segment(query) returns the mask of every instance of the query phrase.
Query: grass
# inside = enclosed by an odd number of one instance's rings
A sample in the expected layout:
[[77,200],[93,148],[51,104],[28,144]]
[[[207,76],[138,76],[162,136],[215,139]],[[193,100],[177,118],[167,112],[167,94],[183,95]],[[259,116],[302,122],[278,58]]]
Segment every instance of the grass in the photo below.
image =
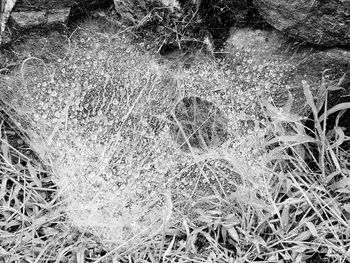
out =
[[[339,127],[334,127],[333,134],[325,131],[327,116],[331,112],[348,108],[348,104],[339,105],[320,116],[320,105],[314,101],[311,89],[307,82],[303,82],[304,95],[315,119],[315,132],[304,126],[302,117],[292,112],[292,98],[280,109],[261,96],[259,103],[263,119],[253,118],[251,129],[241,132],[236,123],[242,117],[229,112],[223,102],[229,93],[224,89],[229,81],[211,59],[195,58],[192,69],[181,71],[157,64],[153,56],[144,52],[114,32],[96,32],[96,25],[92,23],[85,28],[76,31],[69,39],[65,55],[48,64],[33,58],[24,61],[18,74],[4,80],[1,91],[3,96],[0,144],[0,197],[1,249],[0,258],[6,262],[302,262],[318,257],[335,262],[346,262],[350,259],[349,226],[350,208],[348,204],[349,184],[349,149],[342,149],[342,143],[348,139]],[[174,110],[176,103],[186,96],[199,95],[216,103],[229,119],[227,125],[229,136],[224,144],[198,152],[185,137],[190,152],[185,153],[172,141],[167,128],[170,122],[165,113],[171,114],[181,129],[181,118],[177,119]],[[155,120],[159,132],[150,127],[150,120]],[[224,94],[216,95],[217,86],[223,87]],[[20,104],[12,94],[23,96]],[[245,106],[238,98],[233,104]]]

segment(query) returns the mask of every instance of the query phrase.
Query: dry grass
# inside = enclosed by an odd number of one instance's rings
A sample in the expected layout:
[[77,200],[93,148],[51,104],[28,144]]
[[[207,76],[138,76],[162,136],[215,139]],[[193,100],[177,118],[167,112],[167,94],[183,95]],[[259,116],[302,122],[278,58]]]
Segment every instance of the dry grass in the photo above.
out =
[[[305,262],[316,253],[334,262],[343,262],[350,259],[349,226],[350,209],[348,203],[350,169],[348,152],[341,148],[342,142],[349,139],[335,126],[333,136],[325,132],[325,123],[318,118],[319,103],[314,103],[307,81],[303,83],[305,97],[316,118],[316,131],[312,134],[305,129],[301,117],[291,112],[291,97],[284,108],[277,108],[267,100],[259,98],[264,120],[253,119],[253,128],[248,132],[235,133],[240,129],[234,124],[239,118],[222,106],[223,112],[229,116],[228,126],[229,138],[223,145],[198,152],[187,139],[189,153],[183,153],[171,139],[167,129],[169,122],[164,113],[173,113],[176,102],[187,96],[202,95],[218,104],[227,97],[203,92],[225,85],[229,81],[212,60],[196,60],[192,69],[179,73],[152,63],[155,58],[140,51],[120,36],[98,33],[94,27],[77,32],[75,37],[70,38],[67,56],[55,63],[47,64],[35,59],[25,61],[19,75],[7,80],[1,90],[9,104],[2,107],[14,120],[22,124],[16,128],[29,135],[28,143],[34,152],[19,148],[8,135],[17,133],[1,122],[0,187],[1,259],[7,262],[123,262]],[[25,89],[22,108],[5,88],[15,93]],[[147,117],[155,117],[160,127],[157,133],[151,128]],[[343,104],[329,111],[346,109],[349,105]],[[117,99],[117,104],[111,103],[110,98]],[[118,93],[113,93],[114,87],[118,87]]]

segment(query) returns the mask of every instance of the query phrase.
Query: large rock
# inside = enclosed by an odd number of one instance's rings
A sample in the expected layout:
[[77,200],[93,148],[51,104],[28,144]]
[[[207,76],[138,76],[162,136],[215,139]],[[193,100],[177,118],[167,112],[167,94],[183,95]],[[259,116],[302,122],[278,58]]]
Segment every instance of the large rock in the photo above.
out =
[[328,79],[340,79],[345,74],[344,78],[343,83],[347,83],[350,82],[350,52],[347,50],[339,48],[332,48],[322,51],[317,51],[312,53],[305,58],[299,63],[297,67],[299,75],[307,74],[309,78],[314,77],[312,78],[321,79],[322,75]]
[[[237,77],[233,79],[233,83],[238,84],[246,88],[264,86],[269,87],[269,92],[264,92],[267,96],[271,95],[276,105],[280,107],[286,103],[288,96],[284,96],[290,91],[294,98],[293,112],[299,114],[307,114],[309,108],[305,106],[305,99],[302,82],[307,81],[310,86],[315,97],[322,94],[322,81],[326,82],[327,86],[332,85],[339,80],[346,74],[341,86],[345,87],[350,81],[350,51],[338,48],[332,48],[327,50],[319,51],[307,47],[291,48],[295,45],[281,33],[273,31],[268,31],[242,29],[233,31],[227,43],[226,52],[231,65],[230,69]],[[338,103],[341,95],[338,90],[332,97],[332,106]],[[349,88],[347,96],[350,94]],[[349,100],[349,96],[344,98]]]
[[16,5],[14,8],[15,13],[16,12],[35,11],[43,10],[56,9],[58,9],[70,7],[77,1],[65,0],[17,0]]
[[64,24],[67,22],[70,12],[70,8],[65,8],[57,10],[53,9],[49,11],[38,11],[18,12],[14,12],[11,14],[11,18],[14,23],[22,29],[29,29],[38,26],[47,26],[47,27],[58,24]]
[[[310,78],[318,79],[323,75],[324,79],[333,80],[334,84],[339,84],[339,88],[329,89],[327,93],[327,102],[326,104],[328,112],[337,105],[350,102],[350,51],[349,51],[336,48],[327,50],[316,52],[309,56],[299,64],[297,73],[301,76],[306,74]],[[326,131],[332,130],[336,125],[343,128],[343,131],[346,136],[350,136],[350,110],[348,107],[347,111],[342,114],[337,123],[337,117],[340,112],[341,108],[331,114],[327,114]],[[314,129],[313,116],[311,116],[311,121],[306,122],[306,126]],[[319,98],[324,99],[325,92],[321,89],[319,91]],[[347,142],[341,145],[345,149],[350,149],[350,142]],[[324,105],[319,112],[319,117],[325,113]]]
[[97,8],[101,8],[106,6],[112,4],[112,0],[18,0],[14,9],[15,12],[36,11],[59,9],[71,7],[89,10]]
[[254,0],[254,4],[260,13],[267,21],[270,24],[279,30],[292,36],[303,40],[310,43],[327,46],[346,45],[350,45],[350,1],[330,0],[326,1],[320,0],[311,1],[305,0]]
[[[18,0],[11,13],[11,21],[14,22],[6,26],[6,19],[5,22],[6,28],[2,29],[3,32],[0,36],[0,46],[11,43],[12,39],[22,34],[25,30],[39,28],[52,28],[58,26],[65,25],[68,21],[70,19],[84,15],[93,10],[110,6],[114,2],[111,0]],[[7,33],[11,31],[11,34]]]
[[[293,116],[297,115],[311,118],[305,125],[314,130],[314,123],[312,119],[311,109],[307,104],[303,89],[303,83],[308,83],[315,102],[319,107],[319,118],[324,112],[323,102],[325,101],[325,88],[329,88],[327,106],[328,111],[335,106],[350,101],[350,50],[338,48],[331,48],[323,50],[316,50],[307,46],[296,47],[297,42],[292,41],[279,32],[242,29],[233,31],[227,43],[226,52],[226,58],[229,63],[227,70],[230,74],[237,93],[247,95],[252,89],[262,94],[262,98],[266,99],[283,111]],[[344,128],[344,134],[350,137],[350,110],[346,111],[339,120],[338,126]],[[338,110],[327,117],[326,130],[331,132],[336,124]],[[292,103],[288,105],[289,93],[293,99]],[[341,146],[349,150],[350,144]],[[270,109],[272,115],[277,112]]]

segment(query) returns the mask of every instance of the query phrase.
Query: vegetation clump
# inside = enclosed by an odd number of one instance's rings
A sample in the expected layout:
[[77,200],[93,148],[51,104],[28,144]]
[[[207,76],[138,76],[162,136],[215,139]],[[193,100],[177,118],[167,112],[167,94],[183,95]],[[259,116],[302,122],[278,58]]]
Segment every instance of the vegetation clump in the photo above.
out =
[[145,48],[151,50],[160,51],[168,46],[174,46],[175,48],[187,50],[190,47],[199,47],[203,45],[203,38],[206,32],[204,25],[201,21],[196,11],[196,5],[187,0],[183,5],[171,3],[167,5],[161,1],[139,0],[130,3],[122,1],[119,1],[116,6],[117,13],[122,20],[127,31],[131,32],[136,40],[145,44]]

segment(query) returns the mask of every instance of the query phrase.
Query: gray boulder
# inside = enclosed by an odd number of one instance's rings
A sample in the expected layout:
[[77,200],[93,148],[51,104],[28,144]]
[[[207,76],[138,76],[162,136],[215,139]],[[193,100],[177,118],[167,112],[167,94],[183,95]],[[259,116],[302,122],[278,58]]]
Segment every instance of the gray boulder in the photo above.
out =
[[7,15],[11,15],[9,20],[13,23],[7,23],[7,19],[3,21],[3,27],[0,33],[0,46],[11,43],[18,35],[22,35],[25,30],[30,30],[38,28],[47,28],[52,29],[56,27],[62,28],[60,27],[67,25],[67,22],[73,18],[78,17],[96,9],[108,7],[114,2],[111,0],[18,0],[13,8]]
[[324,83],[327,87],[336,85],[341,80],[342,93],[338,90],[332,91],[328,106],[329,108],[337,104],[345,101],[349,101],[350,89],[350,51],[339,48],[331,48],[324,50],[318,50],[305,46],[299,46],[297,49],[297,42],[290,40],[278,31],[265,31],[245,29],[238,29],[233,31],[226,45],[227,58],[231,65],[230,69],[232,77],[232,81],[237,86],[241,86],[248,90],[257,88],[267,97],[271,96],[276,106],[281,107],[285,105],[287,101],[289,91],[294,98],[292,112],[297,114],[304,115],[309,113],[309,107],[305,107],[305,97],[303,91],[303,80],[309,84],[315,99],[322,95]]
[[307,42],[319,45],[327,46],[346,45],[350,45],[350,1],[330,0],[326,1],[318,0],[313,1],[303,0],[254,0],[254,4],[261,15],[265,18],[268,23],[277,29],[293,37],[298,38]]
[[42,11],[38,11],[16,12],[12,12],[11,17],[12,21],[19,27],[22,29],[29,29],[38,26],[43,26],[47,27],[58,24],[64,24],[67,22],[70,12],[70,8],[60,9],[56,10],[54,9],[47,11],[46,10]]

